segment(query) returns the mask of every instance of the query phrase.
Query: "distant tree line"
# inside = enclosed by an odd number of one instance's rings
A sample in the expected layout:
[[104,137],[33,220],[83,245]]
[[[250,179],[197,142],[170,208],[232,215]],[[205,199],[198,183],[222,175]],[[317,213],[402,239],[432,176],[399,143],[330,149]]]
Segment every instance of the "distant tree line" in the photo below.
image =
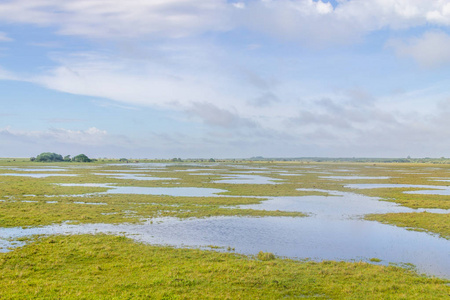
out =
[[31,161],[42,162],[90,162],[95,160],[96,159],[91,159],[87,156],[84,154],[79,154],[72,158],[71,157],[70,155],[63,156],[59,154],[55,153],[47,152],[43,152],[35,157],[31,157],[30,159]]

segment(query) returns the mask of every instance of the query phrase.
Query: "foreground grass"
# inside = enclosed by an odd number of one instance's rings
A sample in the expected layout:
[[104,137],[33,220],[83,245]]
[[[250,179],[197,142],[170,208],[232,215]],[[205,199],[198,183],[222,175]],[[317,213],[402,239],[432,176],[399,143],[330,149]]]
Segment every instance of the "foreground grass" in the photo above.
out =
[[294,298],[363,299],[439,299],[448,298],[450,294],[449,280],[420,276],[410,270],[392,266],[378,266],[365,263],[296,261],[274,258],[270,255],[258,255],[265,260],[229,253],[151,246],[138,243],[124,237],[101,235],[81,235],[77,236],[57,236],[45,238],[8,253],[0,254],[0,299],[145,299],[271,299]]
[[365,219],[370,220],[378,221],[387,224],[391,224],[402,227],[406,227],[418,231],[425,231],[439,234],[442,238],[450,239],[450,214],[434,214],[426,212],[420,213],[401,213],[379,214],[374,214],[366,216]]

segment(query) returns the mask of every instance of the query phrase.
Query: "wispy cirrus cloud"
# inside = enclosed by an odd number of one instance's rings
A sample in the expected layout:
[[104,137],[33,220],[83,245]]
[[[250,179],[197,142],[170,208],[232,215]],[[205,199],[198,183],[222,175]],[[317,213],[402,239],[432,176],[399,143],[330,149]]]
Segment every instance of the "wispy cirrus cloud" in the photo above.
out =
[[3,69],[0,65],[0,80],[27,80],[24,78],[20,78],[22,77],[18,75],[13,72]]
[[8,37],[8,35],[4,32],[0,32],[0,42],[9,42],[13,40],[12,38]]

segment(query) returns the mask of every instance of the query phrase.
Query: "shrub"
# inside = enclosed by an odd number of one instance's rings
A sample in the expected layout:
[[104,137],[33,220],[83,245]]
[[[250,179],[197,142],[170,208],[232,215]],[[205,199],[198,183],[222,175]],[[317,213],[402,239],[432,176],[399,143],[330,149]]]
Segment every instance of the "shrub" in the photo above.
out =
[[274,254],[270,252],[266,252],[260,251],[257,256],[257,258],[263,261],[267,261],[276,259]]

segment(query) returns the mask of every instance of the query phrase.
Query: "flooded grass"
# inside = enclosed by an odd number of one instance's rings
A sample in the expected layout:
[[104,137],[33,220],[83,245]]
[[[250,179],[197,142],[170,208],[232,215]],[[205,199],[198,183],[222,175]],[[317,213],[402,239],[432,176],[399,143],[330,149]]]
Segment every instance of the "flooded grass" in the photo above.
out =
[[[450,195],[408,193],[433,189],[445,190],[450,179],[450,165],[405,164],[287,163],[257,163],[109,164],[100,162],[89,164],[42,164],[23,161],[0,161],[0,228],[37,227],[54,224],[148,224],[163,217],[174,217],[183,220],[218,217],[269,217],[304,218],[312,221],[299,224],[299,233],[304,225],[315,225],[308,234],[324,236],[320,230],[332,230],[342,225],[345,232],[336,231],[336,238],[347,239],[350,231],[355,236],[371,227],[367,223],[393,228],[368,220],[424,232],[433,234],[436,239],[449,239],[450,217],[445,211],[450,209]],[[248,256],[143,245],[120,237],[84,236],[56,236],[43,239],[1,255],[1,281],[7,293],[1,292],[0,298],[76,298],[91,294],[95,298],[144,298],[149,295],[155,298],[240,298],[265,298],[270,299],[288,297],[361,298],[441,298],[449,295],[448,281],[419,276],[414,271],[399,267],[375,265],[357,262],[319,262],[282,260],[265,249],[253,258]],[[379,213],[378,209],[393,204],[406,209],[442,209],[442,213],[414,212]],[[370,252],[364,261],[376,264],[388,264],[390,260]],[[385,187],[360,189],[351,184],[381,184]],[[218,224],[218,236],[227,234],[227,229]],[[345,204],[355,208],[352,213],[346,212]],[[248,223],[248,232],[260,233]],[[379,200],[391,202],[387,205],[378,205]],[[134,261],[137,252],[143,257]],[[194,194],[201,190],[209,193]],[[166,265],[160,265],[164,257]],[[220,245],[225,250],[228,245]]]
[[212,197],[170,197],[147,195],[106,195],[99,197],[93,197],[81,198],[87,201],[81,201],[79,197],[58,197],[58,202],[49,203],[47,197],[33,197],[34,202],[25,202],[13,200],[6,200],[0,203],[0,227],[24,227],[46,225],[61,223],[68,221],[73,224],[92,223],[141,223],[147,219],[164,217],[191,218],[197,218],[217,216],[240,216],[255,217],[272,216],[303,217],[307,215],[299,212],[260,210],[234,208],[235,205],[242,204],[260,203],[261,199],[249,198],[231,198],[230,200]]
[[450,209],[450,196],[444,195],[432,195],[408,194],[403,192],[408,191],[414,190],[414,188],[377,188],[375,189],[365,189],[357,191],[357,193],[373,197],[378,197],[386,201],[394,202],[410,208],[431,208],[446,209]]
[[[39,164],[22,161],[10,162],[2,161],[3,176],[0,169],[0,198],[6,210],[10,208],[36,215],[51,213],[47,218],[21,217],[16,213],[14,219],[5,213],[0,219],[1,224],[16,224],[22,226],[34,226],[41,220],[60,222],[66,217],[68,221],[73,212],[69,205],[75,201],[67,199],[67,195],[81,195],[111,192],[117,184],[116,192],[123,191],[122,201],[119,206],[115,198],[110,198],[115,204],[116,211],[131,210],[129,201],[134,202],[130,196],[138,187],[158,189],[183,188],[192,189],[199,188],[218,192],[216,196],[239,196],[238,201],[227,198],[223,200],[204,198],[196,200],[189,199],[189,204],[200,204],[197,208],[187,207],[168,213],[174,216],[203,216],[223,214],[229,215],[230,211],[221,209],[218,205],[230,205],[249,204],[249,197],[266,197],[327,195],[327,191],[349,191],[394,202],[410,208],[431,208],[450,209],[450,195],[425,195],[404,193],[419,190],[412,187],[392,188],[355,189],[348,186],[349,183],[370,184],[376,183],[393,185],[442,186],[442,181],[450,177],[450,168],[446,165],[406,164],[377,164],[376,166],[368,164],[300,164],[290,163],[270,164],[266,163],[216,164],[109,164],[100,163],[87,165],[78,164]],[[55,216],[51,211],[56,208],[49,208],[40,204],[39,213],[35,214],[33,205],[19,207],[9,202],[27,200],[24,196],[30,194],[40,196],[54,196],[61,199],[62,213]],[[232,174],[241,173],[251,177],[255,171],[259,178],[264,177],[279,181],[274,184],[266,184],[259,182],[255,184],[241,183],[237,184],[222,182]],[[19,175],[27,170],[54,175],[56,170],[62,170],[61,177],[45,176],[41,178],[10,176],[14,172]],[[110,213],[110,211],[93,211],[92,214],[83,214],[85,220],[104,222],[104,217],[97,218],[100,213]],[[183,202],[186,197],[166,198],[162,201],[153,201],[154,196],[148,195],[149,201],[164,204],[168,199],[173,205],[173,200]],[[153,210],[150,214],[147,208],[137,219],[159,215]],[[110,184],[113,186],[82,186],[87,183]],[[120,176],[116,178],[110,174],[133,173],[140,175]],[[133,216],[114,221],[134,221]],[[440,219],[433,214],[428,217],[437,220],[433,223],[438,223]],[[158,179],[156,180],[134,180],[140,177]],[[233,209],[237,215],[246,214]],[[258,203],[264,199],[252,200]],[[408,227],[418,226],[412,223]],[[131,187],[128,192],[124,187]],[[431,230],[442,230],[436,227]],[[167,215],[165,208],[163,214]]]
[[450,214],[434,214],[427,212],[423,212],[419,213],[400,213],[378,214],[372,214],[365,217],[368,220],[372,220],[381,222],[387,224],[393,224],[397,226],[409,228],[413,230],[420,231],[425,231],[433,233],[438,233],[442,238],[450,239]]
[[7,299],[147,299],[270,299],[297,298],[356,299],[442,299],[447,298],[450,292],[449,281],[421,276],[407,269],[394,266],[379,266],[366,263],[296,261],[277,258],[265,253],[263,260],[238,254],[145,245],[120,236],[94,235],[80,235],[78,236],[57,236],[40,239],[13,252],[0,254],[0,268],[2,272],[0,277],[1,297]]

